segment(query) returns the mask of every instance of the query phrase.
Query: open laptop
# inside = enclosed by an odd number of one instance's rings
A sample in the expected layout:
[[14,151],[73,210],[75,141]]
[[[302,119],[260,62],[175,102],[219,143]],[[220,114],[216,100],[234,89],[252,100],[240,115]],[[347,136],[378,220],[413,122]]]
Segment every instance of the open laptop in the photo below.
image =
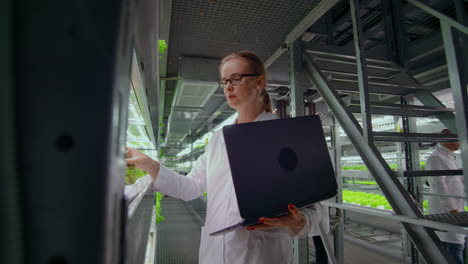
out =
[[319,116],[305,116],[295,118],[271,120],[225,126],[223,130],[227,153],[240,213],[244,221],[209,234],[218,235],[243,227],[259,223],[258,218],[263,217],[274,217],[289,213],[287,204],[291,203],[300,208],[306,207],[312,204],[336,196],[338,188]]

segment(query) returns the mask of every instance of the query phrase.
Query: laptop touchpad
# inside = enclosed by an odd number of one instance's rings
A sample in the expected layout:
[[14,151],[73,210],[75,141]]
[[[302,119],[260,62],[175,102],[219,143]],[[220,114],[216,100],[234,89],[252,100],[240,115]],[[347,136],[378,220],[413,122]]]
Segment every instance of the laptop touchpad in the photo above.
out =
[[278,160],[279,158],[279,164],[281,168],[289,172],[290,171],[294,171],[297,166],[298,161],[297,156],[295,151],[291,149],[286,147],[287,148],[283,148],[280,150]]

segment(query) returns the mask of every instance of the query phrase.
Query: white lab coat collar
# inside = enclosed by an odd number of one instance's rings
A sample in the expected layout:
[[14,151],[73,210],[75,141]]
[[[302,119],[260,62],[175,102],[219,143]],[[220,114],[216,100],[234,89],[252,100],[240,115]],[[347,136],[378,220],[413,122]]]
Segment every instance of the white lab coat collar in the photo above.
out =
[[[274,114],[270,112],[263,111],[253,122],[259,121],[263,121],[268,120],[277,119],[277,115]],[[232,124],[237,124],[238,120],[237,117]]]
[[445,155],[451,158],[454,158],[455,156],[453,152],[444,146],[439,143],[436,147],[439,152],[441,152],[441,154]]

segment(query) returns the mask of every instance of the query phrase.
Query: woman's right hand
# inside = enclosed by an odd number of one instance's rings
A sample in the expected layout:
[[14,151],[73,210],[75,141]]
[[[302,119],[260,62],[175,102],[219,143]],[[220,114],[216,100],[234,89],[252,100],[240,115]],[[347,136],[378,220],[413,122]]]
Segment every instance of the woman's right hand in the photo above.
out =
[[153,181],[157,179],[156,178],[159,172],[160,167],[160,163],[152,159],[148,156],[145,154],[134,148],[127,148],[126,159],[127,166],[128,165],[132,165],[139,169],[146,171],[151,177]]

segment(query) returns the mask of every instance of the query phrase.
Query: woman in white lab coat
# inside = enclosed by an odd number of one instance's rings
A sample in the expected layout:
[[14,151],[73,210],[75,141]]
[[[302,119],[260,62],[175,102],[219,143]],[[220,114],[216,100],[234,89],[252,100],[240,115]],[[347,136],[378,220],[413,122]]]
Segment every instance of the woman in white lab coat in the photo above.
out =
[[[127,164],[133,164],[137,167],[147,171],[154,181],[153,185],[155,189],[164,194],[187,201],[201,196],[204,191],[208,192],[206,221],[205,226],[202,230],[199,259],[199,263],[206,264],[226,264],[292,263],[292,236],[305,236],[316,228],[316,219],[320,219],[322,208],[320,204],[316,204],[310,208],[300,210],[291,204],[287,207],[291,214],[274,218],[259,218],[260,224],[231,232],[218,236],[208,236],[213,232],[241,221],[225,147],[224,139],[220,129],[213,136],[205,149],[205,153],[196,160],[190,173],[186,176],[179,175],[134,149],[128,149]],[[270,99],[265,89],[266,83],[266,71],[263,64],[256,54],[249,52],[238,52],[225,57],[222,61],[220,67],[220,83],[223,88],[229,106],[237,110],[238,116],[236,123],[245,123],[273,119],[277,118],[272,112]],[[255,138],[263,135],[250,135]]]

